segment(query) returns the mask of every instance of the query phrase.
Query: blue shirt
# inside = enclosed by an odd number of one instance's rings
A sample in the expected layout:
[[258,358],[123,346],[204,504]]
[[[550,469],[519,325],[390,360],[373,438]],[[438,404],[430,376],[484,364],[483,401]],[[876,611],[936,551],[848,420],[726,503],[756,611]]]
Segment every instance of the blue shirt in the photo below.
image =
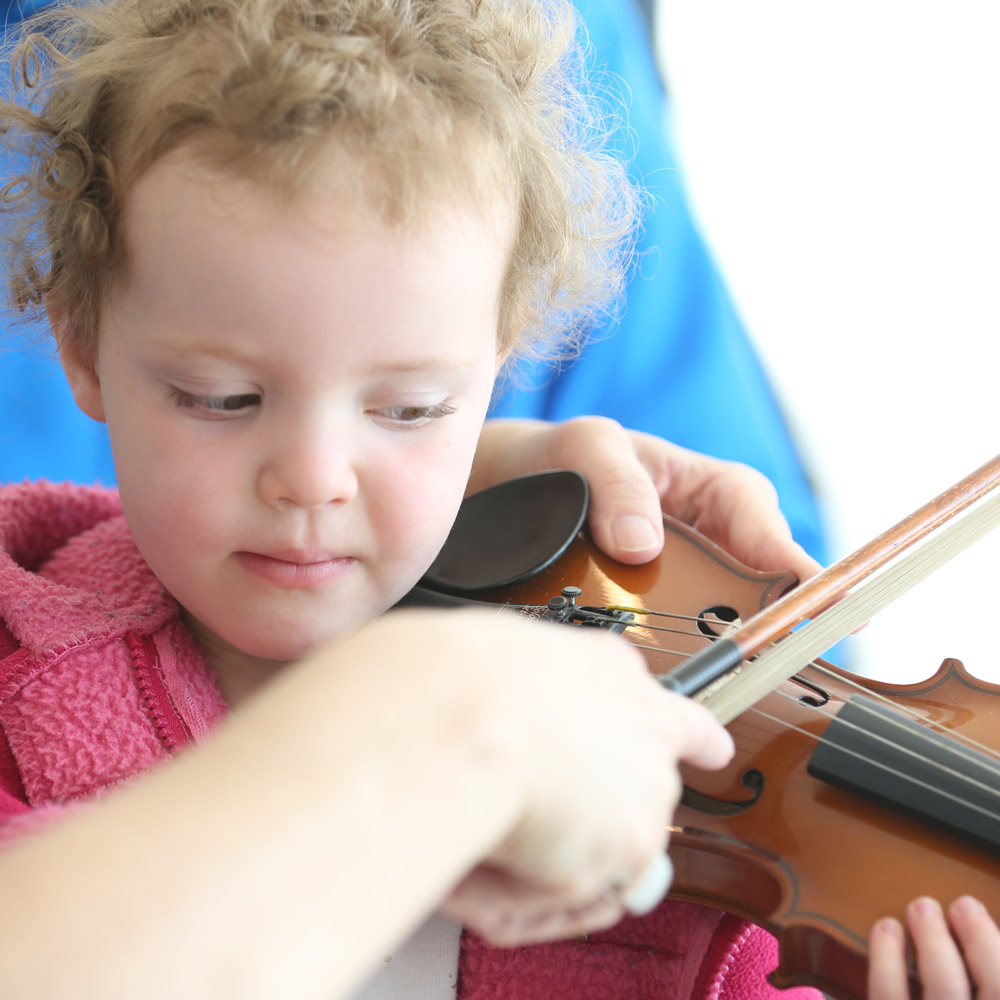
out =
[[825,546],[818,508],[806,469],[750,339],[692,218],[667,122],[669,110],[640,11],[630,0],[577,0],[589,33],[596,67],[622,76],[631,91],[630,126],[635,136],[631,170],[655,201],[639,246],[639,266],[630,284],[624,315],[596,333],[581,357],[556,376],[537,366],[517,381],[529,389],[508,389],[494,406],[493,414],[560,420],[587,412],[612,417],[629,427],[654,433],[696,451],[752,465],[776,485],[782,509],[797,540],[816,558],[825,562]]
[[[611,416],[626,426],[655,433],[697,451],[747,463],[765,473],[777,487],[782,509],[798,541],[822,562],[825,552],[817,505],[800,456],[753,347],[692,219],[666,124],[667,104],[640,11],[631,0],[578,0],[589,31],[596,69],[620,75],[631,91],[630,128],[637,142],[622,138],[621,146],[634,156],[631,169],[655,200],[655,209],[645,221],[638,270],[629,287],[625,315],[596,333],[582,356],[559,374],[536,367],[521,380],[532,387],[506,391],[495,403],[494,414],[559,420],[587,413]],[[44,478],[113,484],[115,477],[106,430],[77,411],[47,334],[16,328],[7,333],[0,356],[0,481]],[[11,23],[48,0],[21,0],[10,5],[7,16]]]

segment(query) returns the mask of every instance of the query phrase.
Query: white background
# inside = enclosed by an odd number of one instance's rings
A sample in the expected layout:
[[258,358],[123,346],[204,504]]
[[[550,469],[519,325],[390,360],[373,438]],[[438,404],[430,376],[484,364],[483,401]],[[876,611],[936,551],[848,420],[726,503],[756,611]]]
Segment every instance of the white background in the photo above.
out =
[[[999,452],[997,372],[1000,307],[1000,63],[995,0],[950,0],[933,4],[912,0],[662,0],[658,16],[658,46],[674,100],[674,127],[696,211],[813,469],[830,516],[835,557],[852,550]],[[1000,529],[879,616],[857,640],[853,666],[875,676],[908,682],[929,675],[946,655],[961,658],[974,674],[1000,682],[1000,653],[996,649]]]

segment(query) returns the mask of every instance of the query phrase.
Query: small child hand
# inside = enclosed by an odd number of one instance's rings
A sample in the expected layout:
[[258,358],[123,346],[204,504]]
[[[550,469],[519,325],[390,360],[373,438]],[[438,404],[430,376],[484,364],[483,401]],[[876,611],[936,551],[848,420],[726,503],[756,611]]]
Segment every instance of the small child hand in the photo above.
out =
[[[915,947],[918,972],[923,990],[923,1000],[991,1000],[1000,999],[1000,929],[982,904],[971,896],[962,896],[950,906],[946,917],[936,900],[924,897],[914,900],[907,909],[906,922]],[[905,965],[905,935],[898,921],[887,917],[875,924],[870,937],[869,973],[869,1000],[908,1000],[910,995]]]

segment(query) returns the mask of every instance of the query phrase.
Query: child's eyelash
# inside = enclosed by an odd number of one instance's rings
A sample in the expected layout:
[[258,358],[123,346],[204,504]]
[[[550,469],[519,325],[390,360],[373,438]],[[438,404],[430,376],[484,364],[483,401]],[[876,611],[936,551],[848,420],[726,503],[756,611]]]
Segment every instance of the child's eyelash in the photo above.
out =
[[386,407],[379,410],[380,415],[388,419],[401,424],[418,424],[451,414],[456,412],[457,408],[451,400],[445,400],[439,403],[429,406],[402,406]]
[[[261,400],[260,394],[248,393],[214,396],[202,396],[193,394],[174,386],[168,386],[168,395],[176,405],[183,408],[206,411],[220,415],[238,412],[258,405]],[[447,399],[432,405],[395,406],[382,408],[377,411],[378,415],[385,419],[402,426],[418,426],[456,412],[457,408],[452,401]]]
[[217,396],[200,396],[189,393],[174,386],[168,386],[168,395],[179,407],[209,410],[217,412],[233,412],[245,409],[259,404],[261,395],[254,393],[247,393]]

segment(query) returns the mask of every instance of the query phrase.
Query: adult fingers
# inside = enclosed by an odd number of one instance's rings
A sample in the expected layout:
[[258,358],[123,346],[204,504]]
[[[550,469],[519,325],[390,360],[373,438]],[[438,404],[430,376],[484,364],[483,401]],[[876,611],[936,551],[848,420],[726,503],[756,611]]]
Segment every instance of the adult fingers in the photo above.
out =
[[728,731],[722,727],[708,709],[699,703],[670,692],[665,692],[673,702],[672,729],[679,758],[697,767],[709,770],[716,770],[724,766],[733,757],[734,747],[732,738]]
[[662,550],[663,532],[659,493],[646,466],[638,458],[629,433],[613,420],[588,416],[560,424],[550,441],[548,459],[553,465],[574,468],[586,478],[590,487],[589,527],[596,543],[601,550],[621,562],[631,564],[647,562]]
[[753,568],[761,570],[788,570],[795,573],[801,583],[816,575],[823,569],[822,565],[807,553],[792,537],[786,526],[782,525],[779,529],[762,536],[758,533],[748,548],[746,556],[743,561]]
[[630,914],[641,916],[652,911],[666,895],[673,880],[673,866],[667,853],[661,852],[655,855],[638,876],[620,890],[621,903]]
[[497,868],[483,865],[475,869],[455,888],[442,907],[443,911],[495,945],[512,946],[588,933],[616,924],[626,910],[622,899],[612,891],[597,894],[585,901],[567,896],[560,891],[522,881]]
[[[698,454],[653,435],[623,429],[616,421],[600,417],[578,417],[553,426],[529,422],[505,428],[508,434],[520,435],[515,448],[509,437],[503,469],[508,476],[548,468],[573,468],[585,476],[591,488],[589,526],[599,549],[623,563],[636,564],[648,561],[661,552],[663,539],[662,511],[692,526],[751,567],[766,570],[790,570],[803,580],[815,574],[821,567],[793,541],[789,527],[779,509],[774,488],[762,474],[746,466]],[[518,456],[514,465],[510,465],[510,454]]]
[[752,568],[763,570],[792,570],[802,581],[814,575],[822,568],[793,540],[790,529],[778,505],[777,493],[768,479],[756,470],[739,463],[724,461],[683,449],[657,438],[629,431],[637,456],[658,488],[663,510],[695,528]]
[[672,881],[673,869],[668,856],[660,851],[629,884],[610,885],[593,899],[585,902],[569,900],[558,894],[511,879],[498,870],[484,866],[469,874],[453,892],[442,908],[448,915],[470,927],[493,944],[505,946],[519,945],[588,933],[614,925],[627,913],[642,915],[652,911],[665,897]]

